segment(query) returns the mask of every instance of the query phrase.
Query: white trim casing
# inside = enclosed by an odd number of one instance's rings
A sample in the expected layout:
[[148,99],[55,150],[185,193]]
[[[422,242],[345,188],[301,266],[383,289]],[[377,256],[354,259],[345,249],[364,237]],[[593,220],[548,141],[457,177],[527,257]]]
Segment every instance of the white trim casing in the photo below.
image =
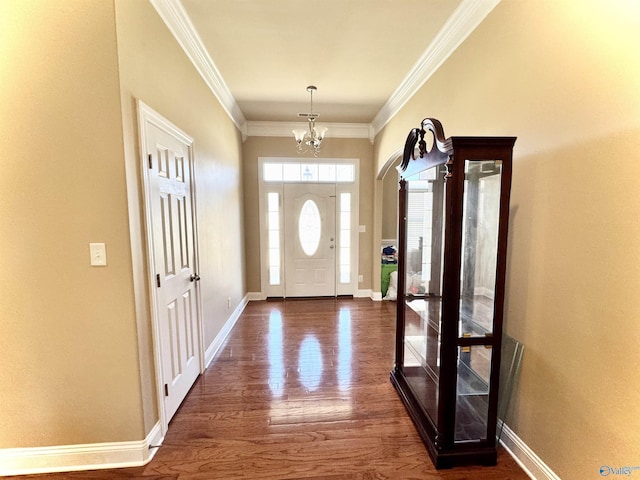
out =
[[[363,124],[362,128],[368,128],[367,137],[361,137],[358,131],[361,127],[354,128],[351,134],[337,132],[346,132],[350,129],[349,125],[361,125],[361,124],[328,124],[332,132],[330,136],[337,138],[369,138],[373,144],[373,139],[382,129],[415,94],[431,76],[497,5],[501,0],[463,0],[410,71],[406,74],[401,83],[373,119],[371,125]],[[179,0],[149,0],[210,89],[219,101],[242,135],[243,141],[249,136],[282,136],[251,133],[272,127],[262,123],[276,124],[281,122],[247,122],[244,116],[182,5]],[[283,121],[289,131],[290,123]],[[340,125],[344,125],[344,131]]]
[[[382,296],[380,291],[376,293],[369,289],[359,289],[354,292],[353,297],[356,298],[369,298],[374,301],[382,301]],[[262,301],[267,299],[267,296],[261,292],[249,292],[246,297],[248,301]]]
[[373,294],[372,290],[370,289],[359,289],[353,294],[354,298],[369,298],[373,300],[372,294]]
[[234,327],[249,301],[249,293],[242,300],[225,323],[215,338],[207,348],[205,354],[205,368],[208,368]]
[[[153,254],[154,250],[152,230],[151,206],[149,194],[150,190],[149,170],[145,162],[146,154],[149,150],[146,137],[147,123],[156,127],[189,146],[189,160],[192,174],[190,189],[192,195],[194,235],[194,253],[198,256],[199,244],[197,237],[197,217],[195,195],[195,166],[194,139],[188,135],[141,100],[137,98],[137,107],[140,156],[140,163],[145,223],[147,256],[147,274],[149,279],[154,278],[154,268]],[[169,420],[166,412],[163,389],[164,377],[162,357],[162,349],[158,321],[158,305],[157,290],[151,281],[148,285],[152,320],[152,337],[154,349],[154,358],[156,389],[156,400],[160,418],[160,423],[163,436],[167,432]],[[198,289],[197,302],[199,359],[198,359],[200,372],[204,372],[204,334],[202,320],[201,293]],[[198,269],[198,259],[197,256],[194,260],[194,267]]]
[[240,131],[246,121],[244,116],[206,48],[184,8],[179,0],[149,0],[163,21],[205,82],[236,126]]
[[[0,476],[19,475],[131,467],[142,466],[151,461],[164,439],[160,421],[152,429],[144,440],[136,441],[45,447],[0,449]],[[214,340],[206,350],[205,360],[207,367],[214,358],[229,335],[249,301],[250,294],[247,294],[233,312]]]
[[561,480],[559,476],[554,473],[533,451],[504,423],[500,443],[514,459],[530,478],[537,480]]
[[144,440],[138,441],[119,442],[43,447],[0,449],[0,476],[36,474],[47,473],[142,466],[150,462],[157,450],[157,446],[161,445],[163,438],[159,421],[152,429]]
[[405,76],[398,87],[376,115],[372,121],[372,125],[376,136],[382,129],[418,91],[458,47],[475,29],[497,5],[501,0],[463,0],[412,68]]
[[379,292],[371,291],[371,293],[370,298],[374,301],[382,301],[383,297],[381,292]]
[[[336,256],[336,295],[354,295],[358,287],[359,235],[357,227],[359,223],[359,178],[360,160],[348,158],[321,158],[305,159],[286,157],[258,157],[259,226],[260,250],[260,266],[261,290],[260,294],[264,297],[285,297],[284,236],[284,185],[290,183],[305,183],[303,182],[268,182],[264,180],[264,162],[287,163],[320,163],[353,164],[355,169],[353,182],[335,182],[336,206],[341,193],[351,193],[351,219],[352,225],[350,242],[351,246],[351,282],[342,284],[338,280],[338,256]],[[279,226],[281,251],[280,260],[281,282],[277,285],[270,285],[267,261],[268,257],[267,210],[267,193],[278,193],[280,205]],[[338,218],[336,217],[336,235],[339,229]],[[326,182],[317,182],[321,184]]]

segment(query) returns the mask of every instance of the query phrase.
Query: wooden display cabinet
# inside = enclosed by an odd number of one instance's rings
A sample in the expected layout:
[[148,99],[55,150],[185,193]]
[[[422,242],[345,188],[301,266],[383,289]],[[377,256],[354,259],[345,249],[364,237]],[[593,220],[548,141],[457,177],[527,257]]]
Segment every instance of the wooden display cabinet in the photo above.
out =
[[391,379],[426,445],[436,468],[447,468],[464,464],[496,465],[496,431],[503,311],[512,156],[515,137],[445,137],[442,126],[438,120],[428,118],[409,133],[400,167],[398,261],[398,279],[396,357]]

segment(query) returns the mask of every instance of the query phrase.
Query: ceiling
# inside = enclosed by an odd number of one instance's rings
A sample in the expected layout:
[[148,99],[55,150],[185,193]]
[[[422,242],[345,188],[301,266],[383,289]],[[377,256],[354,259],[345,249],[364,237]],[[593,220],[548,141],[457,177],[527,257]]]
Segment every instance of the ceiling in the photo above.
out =
[[500,0],[171,0],[150,0],[171,31],[239,128],[252,122],[299,122],[298,112],[309,112],[308,84],[318,86],[314,97],[314,111],[320,114],[318,123],[339,123],[370,124],[380,129],[495,6]]

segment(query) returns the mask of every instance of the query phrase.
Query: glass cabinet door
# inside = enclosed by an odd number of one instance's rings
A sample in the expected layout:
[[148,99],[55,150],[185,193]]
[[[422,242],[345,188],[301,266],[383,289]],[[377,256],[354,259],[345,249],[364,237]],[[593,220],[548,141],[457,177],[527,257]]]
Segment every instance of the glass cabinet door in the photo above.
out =
[[[491,160],[465,160],[464,175],[462,234],[462,246],[460,284],[459,339],[478,337],[492,338],[493,334],[497,260],[498,254],[498,236],[501,190],[502,162]],[[454,442],[478,441],[487,440],[491,365],[493,352],[489,339],[486,345],[471,345],[458,347],[456,406]]]
[[492,349],[484,346],[458,347],[457,381],[456,388],[457,397],[456,401],[454,442],[482,441],[487,439],[489,408],[489,383],[491,369]]
[[495,289],[496,285],[496,267],[498,252],[498,232],[500,207],[502,162],[491,160],[465,160],[462,237],[462,258],[460,286],[459,336],[464,337],[491,336],[493,331]]
[[437,424],[440,340],[440,331],[442,311],[442,298],[443,248],[445,189],[444,177],[445,171],[443,166],[437,166],[422,172],[417,176],[407,179],[406,236],[405,266],[406,270],[404,304],[404,358],[402,368],[407,382],[414,392],[416,397],[436,428]]

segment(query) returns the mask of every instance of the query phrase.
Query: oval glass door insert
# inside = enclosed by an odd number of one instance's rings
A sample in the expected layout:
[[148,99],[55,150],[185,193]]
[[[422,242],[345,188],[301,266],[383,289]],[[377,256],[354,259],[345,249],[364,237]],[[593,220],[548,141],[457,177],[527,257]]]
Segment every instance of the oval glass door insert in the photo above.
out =
[[301,209],[298,221],[298,229],[300,245],[307,256],[313,256],[317,251],[320,243],[322,222],[320,212],[316,203],[312,200],[306,200]]

